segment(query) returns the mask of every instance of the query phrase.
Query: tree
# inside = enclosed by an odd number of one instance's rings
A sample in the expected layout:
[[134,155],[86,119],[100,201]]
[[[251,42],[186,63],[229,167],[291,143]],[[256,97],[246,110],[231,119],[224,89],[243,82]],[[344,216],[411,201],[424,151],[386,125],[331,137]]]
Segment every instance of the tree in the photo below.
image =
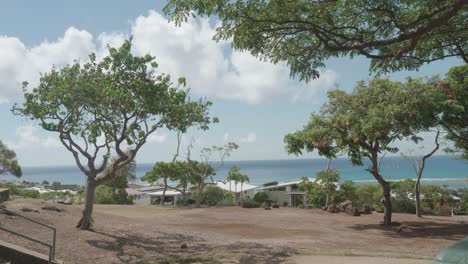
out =
[[240,184],[241,182],[241,195],[240,197],[242,201],[244,200],[243,193],[243,185],[246,181],[247,183],[250,182],[250,178],[246,175],[241,175],[240,179],[239,180]]
[[50,183],[46,180],[43,180],[41,184],[44,186],[49,186]]
[[[201,162],[191,160],[191,150],[193,146],[193,141],[188,145],[187,160],[189,169],[189,173],[191,173],[197,183],[198,187],[198,193],[202,194],[208,178],[210,178],[213,183],[215,182],[213,177],[216,173],[224,164],[224,160],[229,157],[232,151],[238,149],[238,145],[232,142],[229,142],[223,146],[214,146],[202,149],[200,153]],[[211,164],[211,158],[217,153],[220,163],[215,169]],[[201,194],[196,203],[198,207],[201,205]]]
[[330,58],[348,56],[353,57],[361,55],[371,59],[371,72],[386,72],[402,70],[415,70],[424,64],[450,57],[458,57],[468,63],[468,36],[466,26],[468,5],[466,0],[420,0],[406,1],[386,0],[372,1],[352,0],[320,1],[298,0],[294,1],[274,0],[270,1],[256,0],[220,0],[216,1],[206,0],[170,0],[164,9],[165,13],[171,15],[177,24],[187,21],[188,17],[197,14],[201,16],[216,15],[221,21],[214,40],[232,40],[233,49],[246,50],[262,59],[267,59],[275,63],[285,61],[290,67],[292,75],[307,80],[319,77],[318,68],[325,66],[325,61]]
[[2,174],[9,173],[18,177],[21,177],[22,173],[21,167],[20,166],[16,158],[16,153],[12,150],[10,150],[1,140],[0,142],[0,175]]
[[340,177],[338,171],[327,168],[327,170],[317,172],[316,175],[315,182],[319,184],[325,194],[326,198],[325,201],[325,205],[328,206],[329,205],[330,197],[334,197],[333,196],[336,190],[338,182]]
[[61,182],[55,181],[51,184],[51,187],[56,191],[62,186]]
[[242,186],[244,182],[248,182],[250,180],[248,176],[240,173],[240,168],[237,166],[231,166],[230,169],[226,178],[226,181],[229,181],[230,185],[230,193],[231,191],[231,182],[234,182],[235,184],[235,203],[237,203],[237,185],[240,181],[241,185],[241,195],[242,193]]
[[386,152],[395,153],[399,149],[391,146],[394,141],[406,137],[417,143],[422,139],[416,135],[435,121],[430,118],[420,118],[419,115],[435,115],[435,109],[429,108],[425,114],[420,111],[419,91],[424,89],[413,89],[417,87],[424,87],[425,83],[420,80],[408,79],[406,83],[394,82],[387,79],[376,78],[367,82],[359,81],[351,94],[338,90],[329,92],[328,101],[322,108],[320,114],[312,114],[309,123],[301,130],[285,136],[285,140],[287,151],[294,154],[301,154],[303,150],[310,151],[317,149],[319,154],[328,158],[334,158],[339,150],[345,152],[353,165],[362,165],[365,158],[370,161],[371,165],[368,170],[378,182],[383,190],[384,216],[383,225],[391,225],[392,208],[389,182],[385,180],[380,170],[380,164]]
[[167,188],[173,189],[180,192],[183,197],[183,204],[187,206],[187,197],[186,193],[188,185],[196,184],[196,178],[192,177],[189,171],[187,162],[179,161],[174,161],[170,162],[158,162],[154,165],[152,170],[146,173],[141,179],[142,180],[148,182],[153,185],[159,180],[165,178],[178,183],[176,187],[172,186],[167,186]]
[[410,155],[403,155],[412,160],[416,175],[416,181],[414,185],[415,203],[416,214],[418,217],[422,217],[421,203],[420,200],[421,188],[420,184],[423,173],[427,159],[434,155],[437,150],[439,149],[440,145],[439,140],[440,130],[437,130],[435,138],[435,145],[433,149],[429,152],[422,156],[415,155],[414,153],[410,153]]
[[[95,203],[108,204],[132,204],[133,200],[128,194],[126,190],[128,187],[128,181],[132,181],[136,179],[136,162],[134,158],[132,161],[121,168],[116,172],[116,176],[103,183],[102,189],[96,189],[96,195],[98,195],[98,191],[101,191],[101,199],[99,202],[97,196]],[[102,174],[103,176],[112,171],[112,165],[118,157],[114,157],[112,161],[106,168]],[[110,200],[108,199],[107,190],[110,190]],[[130,155],[131,150],[126,150],[127,155]]]
[[446,138],[454,143],[454,148],[448,150],[453,153],[460,153],[463,159],[468,159],[468,80],[468,64],[465,65],[451,68],[446,75],[446,78],[436,83],[436,88],[440,89],[444,96],[445,100],[442,106],[442,114],[440,117],[440,124],[447,132]]
[[[157,63],[150,54],[140,57],[131,54],[131,41],[125,41],[120,48],[109,48],[109,54],[98,62],[94,53],[89,56],[89,62],[82,64],[76,62],[59,70],[54,68],[41,76],[39,85],[29,92],[27,88],[28,84],[24,82],[24,102],[21,106],[15,105],[12,110],[16,115],[22,115],[37,121],[43,129],[56,133],[66,149],[72,153],[76,163],[87,179],[85,206],[82,217],[77,226],[82,229],[90,229],[95,189],[99,185],[116,177],[119,170],[134,160],[136,155],[152,133],[164,127],[170,130],[185,131],[188,127],[197,126],[205,130],[211,121],[208,110],[211,103],[203,99],[193,101],[187,96],[187,92],[181,89],[185,84],[185,80],[181,77],[175,85],[168,74],[156,74]],[[112,167],[105,175],[99,176],[107,167],[111,156],[117,157],[112,163]],[[130,154],[125,152],[124,148],[132,149]]]

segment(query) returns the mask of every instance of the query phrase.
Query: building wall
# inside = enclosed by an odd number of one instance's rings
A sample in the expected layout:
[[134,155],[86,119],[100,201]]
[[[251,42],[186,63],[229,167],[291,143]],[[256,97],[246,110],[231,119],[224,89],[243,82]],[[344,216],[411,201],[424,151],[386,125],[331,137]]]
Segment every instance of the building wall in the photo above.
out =
[[289,207],[290,204],[290,195],[286,193],[288,192],[286,191],[271,191],[265,190],[270,200],[277,203],[277,204],[282,205],[286,202]]

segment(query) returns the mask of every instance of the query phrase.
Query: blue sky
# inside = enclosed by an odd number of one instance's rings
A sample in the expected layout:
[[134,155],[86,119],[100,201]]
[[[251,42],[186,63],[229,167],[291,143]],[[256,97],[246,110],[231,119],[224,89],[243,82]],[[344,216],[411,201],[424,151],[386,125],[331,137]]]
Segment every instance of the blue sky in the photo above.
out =
[[[0,117],[2,124],[0,139],[15,149],[22,166],[74,164],[72,157],[57,141],[57,135],[43,132],[33,123],[20,117],[13,116],[10,112],[12,103],[21,101],[20,81],[27,80],[33,84],[37,81],[39,72],[48,71],[52,65],[59,67],[69,63],[74,59],[86,60],[86,56],[91,52],[104,55],[106,45],[116,45],[133,34],[136,54],[150,53],[155,56],[162,70],[174,76],[185,76],[194,96],[204,96],[215,103],[211,114],[220,118],[221,123],[212,126],[211,130],[201,133],[193,130],[184,141],[191,137],[196,138],[198,147],[223,144],[227,141],[236,141],[241,148],[231,156],[233,160],[283,159],[292,158],[284,150],[283,138],[285,134],[299,129],[306,123],[311,112],[317,111],[326,98],[326,91],[337,86],[350,91],[357,80],[370,78],[368,71],[369,61],[364,58],[329,60],[322,72],[322,77],[307,84],[289,79],[289,72],[285,64],[275,65],[259,61],[247,53],[230,51],[229,43],[216,43],[210,39],[214,31],[216,20],[193,20],[177,29],[160,14],[164,1],[155,0],[123,1],[110,0],[92,1],[30,1],[18,0],[3,3],[0,13]],[[138,157],[138,162],[152,162],[170,159],[175,149],[175,135],[164,130],[157,133],[143,149]],[[451,67],[462,63],[458,60],[452,59],[424,66],[417,72],[400,72],[389,75],[394,79],[438,74],[442,75]],[[396,144],[405,150],[416,147],[406,142]],[[317,157],[312,153],[304,157]],[[425,135],[428,142],[432,136]]]

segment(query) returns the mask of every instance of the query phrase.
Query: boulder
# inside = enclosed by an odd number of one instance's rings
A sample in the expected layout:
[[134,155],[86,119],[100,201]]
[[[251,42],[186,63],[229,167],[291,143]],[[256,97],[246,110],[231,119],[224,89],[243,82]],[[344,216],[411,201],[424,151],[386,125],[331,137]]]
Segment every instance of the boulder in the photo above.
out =
[[384,213],[384,209],[380,208],[377,208],[375,211],[378,213]]
[[346,212],[347,207],[351,206],[352,208],[352,201],[348,200],[345,201],[337,205],[338,210],[342,212]]
[[327,207],[327,212],[332,213],[338,213],[339,211],[337,207],[333,205],[331,205]]
[[360,216],[359,210],[356,208],[354,208],[350,206],[349,205],[346,209],[346,214],[353,216]]
[[275,204],[271,207],[275,208],[279,208],[280,206],[277,204]]
[[61,209],[54,206],[44,206],[42,207],[41,208],[41,209],[50,211],[61,212],[65,210],[63,209]]
[[321,210],[326,211],[327,211],[328,207],[329,206],[323,206],[322,205]]
[[363,208],[359,209],[359,213],[362,214],[371,214],[370,208],[366,207],[361,207]]
[[271,210],[271,207],[266,207],[263,209],[267,210]]

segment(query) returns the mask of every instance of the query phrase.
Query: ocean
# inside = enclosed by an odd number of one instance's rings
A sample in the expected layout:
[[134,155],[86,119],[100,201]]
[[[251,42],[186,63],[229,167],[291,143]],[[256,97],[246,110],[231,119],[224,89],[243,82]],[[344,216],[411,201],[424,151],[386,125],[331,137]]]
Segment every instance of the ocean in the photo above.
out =
[[[313,177],[317,171],[326,169],[326,159],[291,159],[289,160],[268,160],[246,161],[226,161],[223,167],[219,168],[214,179],[219,180],[224,179],[230,167],[235,165],[241,168],[241,172],[250,176],[250,183],[256,185],[273,181],[284,181],[298,179],[304,176]],[[449,187],[450,188],[468,188],[468,161],[456,159],[449,156],[435,156],[428,159],[424,173],[422,184],[431,184]],[[0,176],[0,180],[40,182],[46,180],[50,182],[58,181],[64,184],[72,184],[85,185],[85,178],[76,166],[49,166],[45,167],[23,167],[23,175],[21,178],[5,175]],[[381,171],[385,179],[390,180],[415,179],[415,172],[411,161],[405,158],[396,156],[384,158],[381,167]],[[369,182],[376,182],[371,174],[366,170],[370,164],[366,162],[363,166],[352,166],[348,159],[340,158],[332,162],[331,168],[339,171],[341,179],[341,181],[350,180],[360,183]],[[152,168],[153,164],[137,164],[136,174],[138,178],[142,176]],[[218,167],[220,163],[214,162],[213,166]],[[142,183],[139,179],[134,183]]]

